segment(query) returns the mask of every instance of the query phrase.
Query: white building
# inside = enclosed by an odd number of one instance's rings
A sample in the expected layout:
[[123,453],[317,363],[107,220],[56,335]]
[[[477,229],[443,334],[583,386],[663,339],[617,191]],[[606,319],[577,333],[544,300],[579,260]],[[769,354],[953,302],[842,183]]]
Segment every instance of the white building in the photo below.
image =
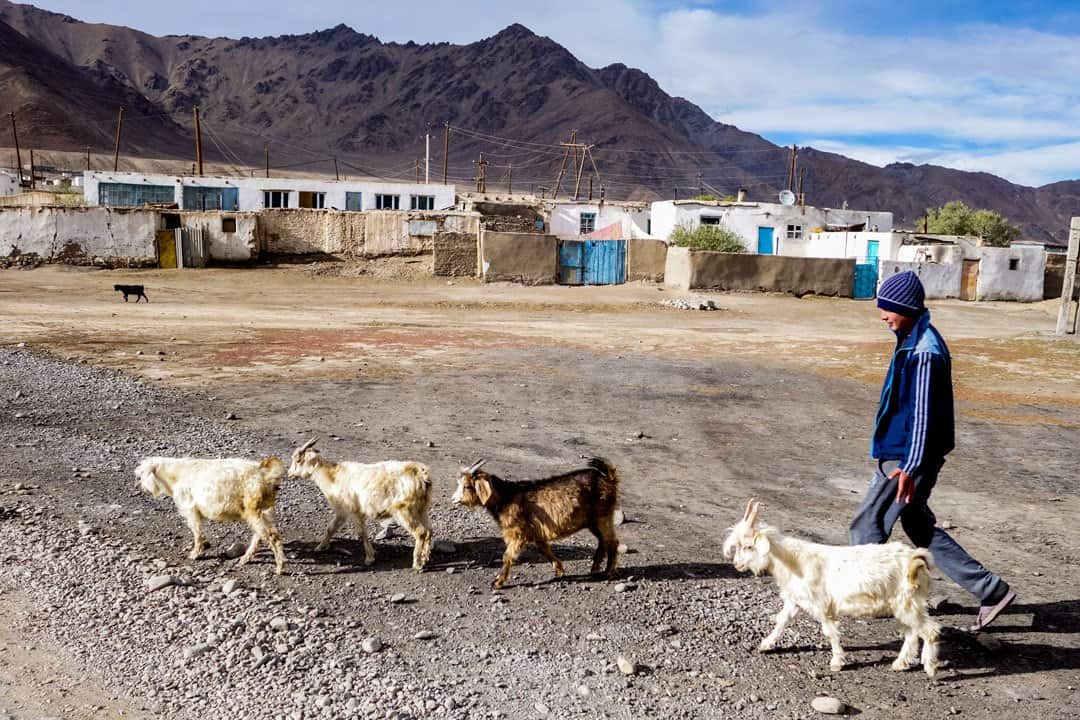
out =
[[138,207],[148,203],[174,203],[184,210],[206,210],[253,211],[272,208],[303,208],[349,210],[439,210],[454,207],[455,185],[399,183],[376,181],[336,181],[308,179],[282,178],[186,176],[87,171],[84,177],[84,192],[86,203],[93,206]]
[[733,231],[740,236],[749,252],[780,255],[805,254],[806,241],[813,232],[836,228],[845,228],[884,232],[891,232],[893,225],[892,212],[875,212],[758,202],[736,201],[668,200],[651,203],[651,236],[669,240],[672,231],[681,226],[693,230],[702,225],[717,225]]
[[549,201],[544,202],[550,219],[548,231],[561,239],[573,239],[588,236],[609,239],[626,239],[649,238],[650,206],[645,202],[607,201]]

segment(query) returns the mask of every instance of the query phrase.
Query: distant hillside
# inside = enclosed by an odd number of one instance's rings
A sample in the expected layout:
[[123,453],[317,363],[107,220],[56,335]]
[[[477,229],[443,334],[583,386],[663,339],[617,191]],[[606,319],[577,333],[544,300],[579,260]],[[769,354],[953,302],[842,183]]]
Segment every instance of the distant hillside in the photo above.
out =
[[[669,96],[647,74],[620,64],[591,69],[554,41],[517,24],[471,45],[386,43],[342,25],[307,35],[238,39],[179,36],[156,37],[124,27],[83,23],[69,17],[0,0],[0,112],[16,111],[27,143],[43,148],[111,150],[117,107],[126,106],[124,152],[191,159],[191,109],[197,104],[208,126],[203,140],[209,158],[259,167],[268,141],[274,163],[330,171],[329,157],[339,157],[344,172],[412,179],[414,159],[423,156],[423,134],[433,133],[433,175],[441,180],[442,125],[445,120],[467,132],[452,133],[448,175],[462,186],[471,184],[479,152],[486,154],[488,188],[501,187],[511,163],[515,189],[553,184],[562,156],[556,145],[577,129],[579,140],[590,143],[610,198],[649,198],[694,195],[701,181],[725,193],[747,186],[752,199],[773,199],[786,181],[789,151],[751,133],[717,122],[688,100]],[[897,225],[913,226],[926,208],[956,199],[997,210],[1022,227],[1028,238],[1064,242],[1070,215],[1080,214],[1080,182],[1073,181],[1034,188],[1016,185],[993,175],[898,163],[884,168],[808,148],[799,150],[808,202],[823,206],[893,211]]]

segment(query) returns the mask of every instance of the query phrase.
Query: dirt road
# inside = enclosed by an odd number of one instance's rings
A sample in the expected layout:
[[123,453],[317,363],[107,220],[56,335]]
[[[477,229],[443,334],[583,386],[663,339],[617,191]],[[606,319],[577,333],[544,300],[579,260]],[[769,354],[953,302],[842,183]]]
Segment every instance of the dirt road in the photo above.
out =
[[[659,304],[668,297],[698,297],[639,284],[612,288],[538,288],[335,276],[338,267],[126,273],[55,268],[0,272],[0,343],[25,346],[4,367],[0,440],[7,456],[0,492],[34,473],[37,491],[0,495],[0,504],[52,509],[29,525],[75,523],[99,507],[93,523],[145,566],[155,559],[214,584],[233,576],[286,606],[317,612],[326,626],[306,631],[380,636],[395,649],[358,665],[374,676],[411,675],[421,690],[373,696],[369,715],[556,717],[807,717],[815,693],[833,694],[871,717],[971,715],[1070,717],[1080,676],[1076,467],[1080,424],[1080,344],[1053,339],[1054,306],[933,302],[934,319],[955,354],[959,443],[934,494],[933,508],[963,544],[1017,587],[1021,603],[990,635],[1003,645],[989,650],[962,633],[950,636],[943,655],[951,664],[940,681],[891,673],[885,660],[899,645],[894,622],[845,622],[854,668],[830,674],[816,627],[802,620],[770,656],[752,652],[779,603],[767,581],[738,577],[719,556],[718,542],[751,493],[765,500],[765,520],[811,539],[839,542],[869,474],[868,433],[892,340],[869,302],[765,295],[713,295],[717,312],[681,311]],[[406,457],[429,463],[436,478],[435,534],[456,546],[436,556],[436,571],[417,576],[404,570],[410,547],[400,536],[380,544],[374,571],[347,555],[311,552],[328,513],[314,489],[290,484],[280,498],[282,524],[296,571],[282,579],[264,574],[269,562],[237,572],[220,557],[191,566],[184,557],[185,531],[170,506],[133,493],[130,469],[141,453],[283,453],[315,433],[328,456],[369,460]],[[500,544],[491,520],[449,506],[457,466],[484,456],[499,475],[518,479],[566,468],[595,453],[615,461],[624,479],[624,577],[633,577],[633,591],[616,593],[611,583],[546,583],[550,567],[531,554],[502,595],[488,595]],[[310,691],[298,703],[286,684],[266,688],[266,698],[285,697],[275,716],[345,716],[344,699],[317,706]],[[175,689],[155,686],[153,697],[136,696],[147,711],[181,717],[192,711]],[[934,590],[960,604],[941,620],[963,628],[972,600],[941,579]],[[582,536],[559,546],[573,573],[584,573],[590,540]],[[223,670],[207,683],[253,695],[257,686],[246,667],[242,682]],[[145,283],[151,304],[124,304],[112,283]],[[617,654],[634,655],[643,673],[624,679],[613,666]],[[289,651],[285,661],[300,688],[307,667]],[[182,653],[182,633],[171,645],[146,641],[146,651]],[[431,644],[410,639],[426,625],[439,628]],[[223,544],[240,535],[238,528],[211,528]],[[384,598],[399,591],[416,602],[389,606]],[[129,687],[99,667],[102,686]],[[23,603],[47,596],[24,588]]]

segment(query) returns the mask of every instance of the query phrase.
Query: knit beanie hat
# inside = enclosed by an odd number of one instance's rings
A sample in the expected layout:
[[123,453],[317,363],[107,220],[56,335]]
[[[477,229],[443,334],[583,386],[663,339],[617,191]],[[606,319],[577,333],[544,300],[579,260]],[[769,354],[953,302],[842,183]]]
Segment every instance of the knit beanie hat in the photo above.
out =
[[886,279],[880,286],[877,293],[877,306],[884,310],[897,313],[906,317],[917,317],[925,311],[925,292],[922,284],[917,275],[911,271],[906,271],[894,275]]

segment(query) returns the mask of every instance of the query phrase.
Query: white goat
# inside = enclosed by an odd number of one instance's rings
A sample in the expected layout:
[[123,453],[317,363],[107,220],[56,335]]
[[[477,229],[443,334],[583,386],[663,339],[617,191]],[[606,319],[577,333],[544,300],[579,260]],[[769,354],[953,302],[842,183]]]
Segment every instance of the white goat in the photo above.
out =
[[193,546],[189,557],[194,560],[201,556],[206,544],[203,535],[203,521],[244,521],[251,527],[253,534],[249,547],[238,563],[244,565],[254,556],[261,538],[274,552],[277,574],[282,574],[284,567],[284,550],[272,513],[278,488],[285,475],[285,466],[278,457],[270,457],[261,461],[234,458],[216,459],[147,457],[137,466],[135,473],[143,490],[157,498],[166,495],[172,497],[179,513],[186,521],[193,535]]
[[421,572],[430,558],[432,536],[428,514],[432,486],[427,466],[416,462],[389,461],[371,464],[352,462],[331,463],[321,458],[318,450],[312,448],[318,438],[314,438],[294,451],[288,472],[290,476],[313,480],[324,495],[334,512],[334,517],[316,550],[325,550],[344,522],[351,516],[356,520],[364,546],[366,566],[374,563],[375,552],[366,527],[366,521],[392,517],[415,538],[412,568]]
[[774,577],[785,605],[777,615],[775,628],[760,644],[759,651],[767,651],[773,648],[787,624],[801,609],[814,616],[832,647],[831,670],[840,670],[845,663],[836,619],[840,616],[894,616],[905,628],[904,643],[891,669],[899,671],[907,670],[917,659],[920,638],[923,642],[921,661],[927,675],[933,678],[937,669],[937,644],[940,628],[927,614],[931,557],[926,549],[913,549],[899,543],[850,546],[828,546],[782,536],[775,530],[757,522],[759,504],[751,499],[741,521],[732,528],[723,545],[723,551],[739,571],[750,570],[756,575],[766,571]]

